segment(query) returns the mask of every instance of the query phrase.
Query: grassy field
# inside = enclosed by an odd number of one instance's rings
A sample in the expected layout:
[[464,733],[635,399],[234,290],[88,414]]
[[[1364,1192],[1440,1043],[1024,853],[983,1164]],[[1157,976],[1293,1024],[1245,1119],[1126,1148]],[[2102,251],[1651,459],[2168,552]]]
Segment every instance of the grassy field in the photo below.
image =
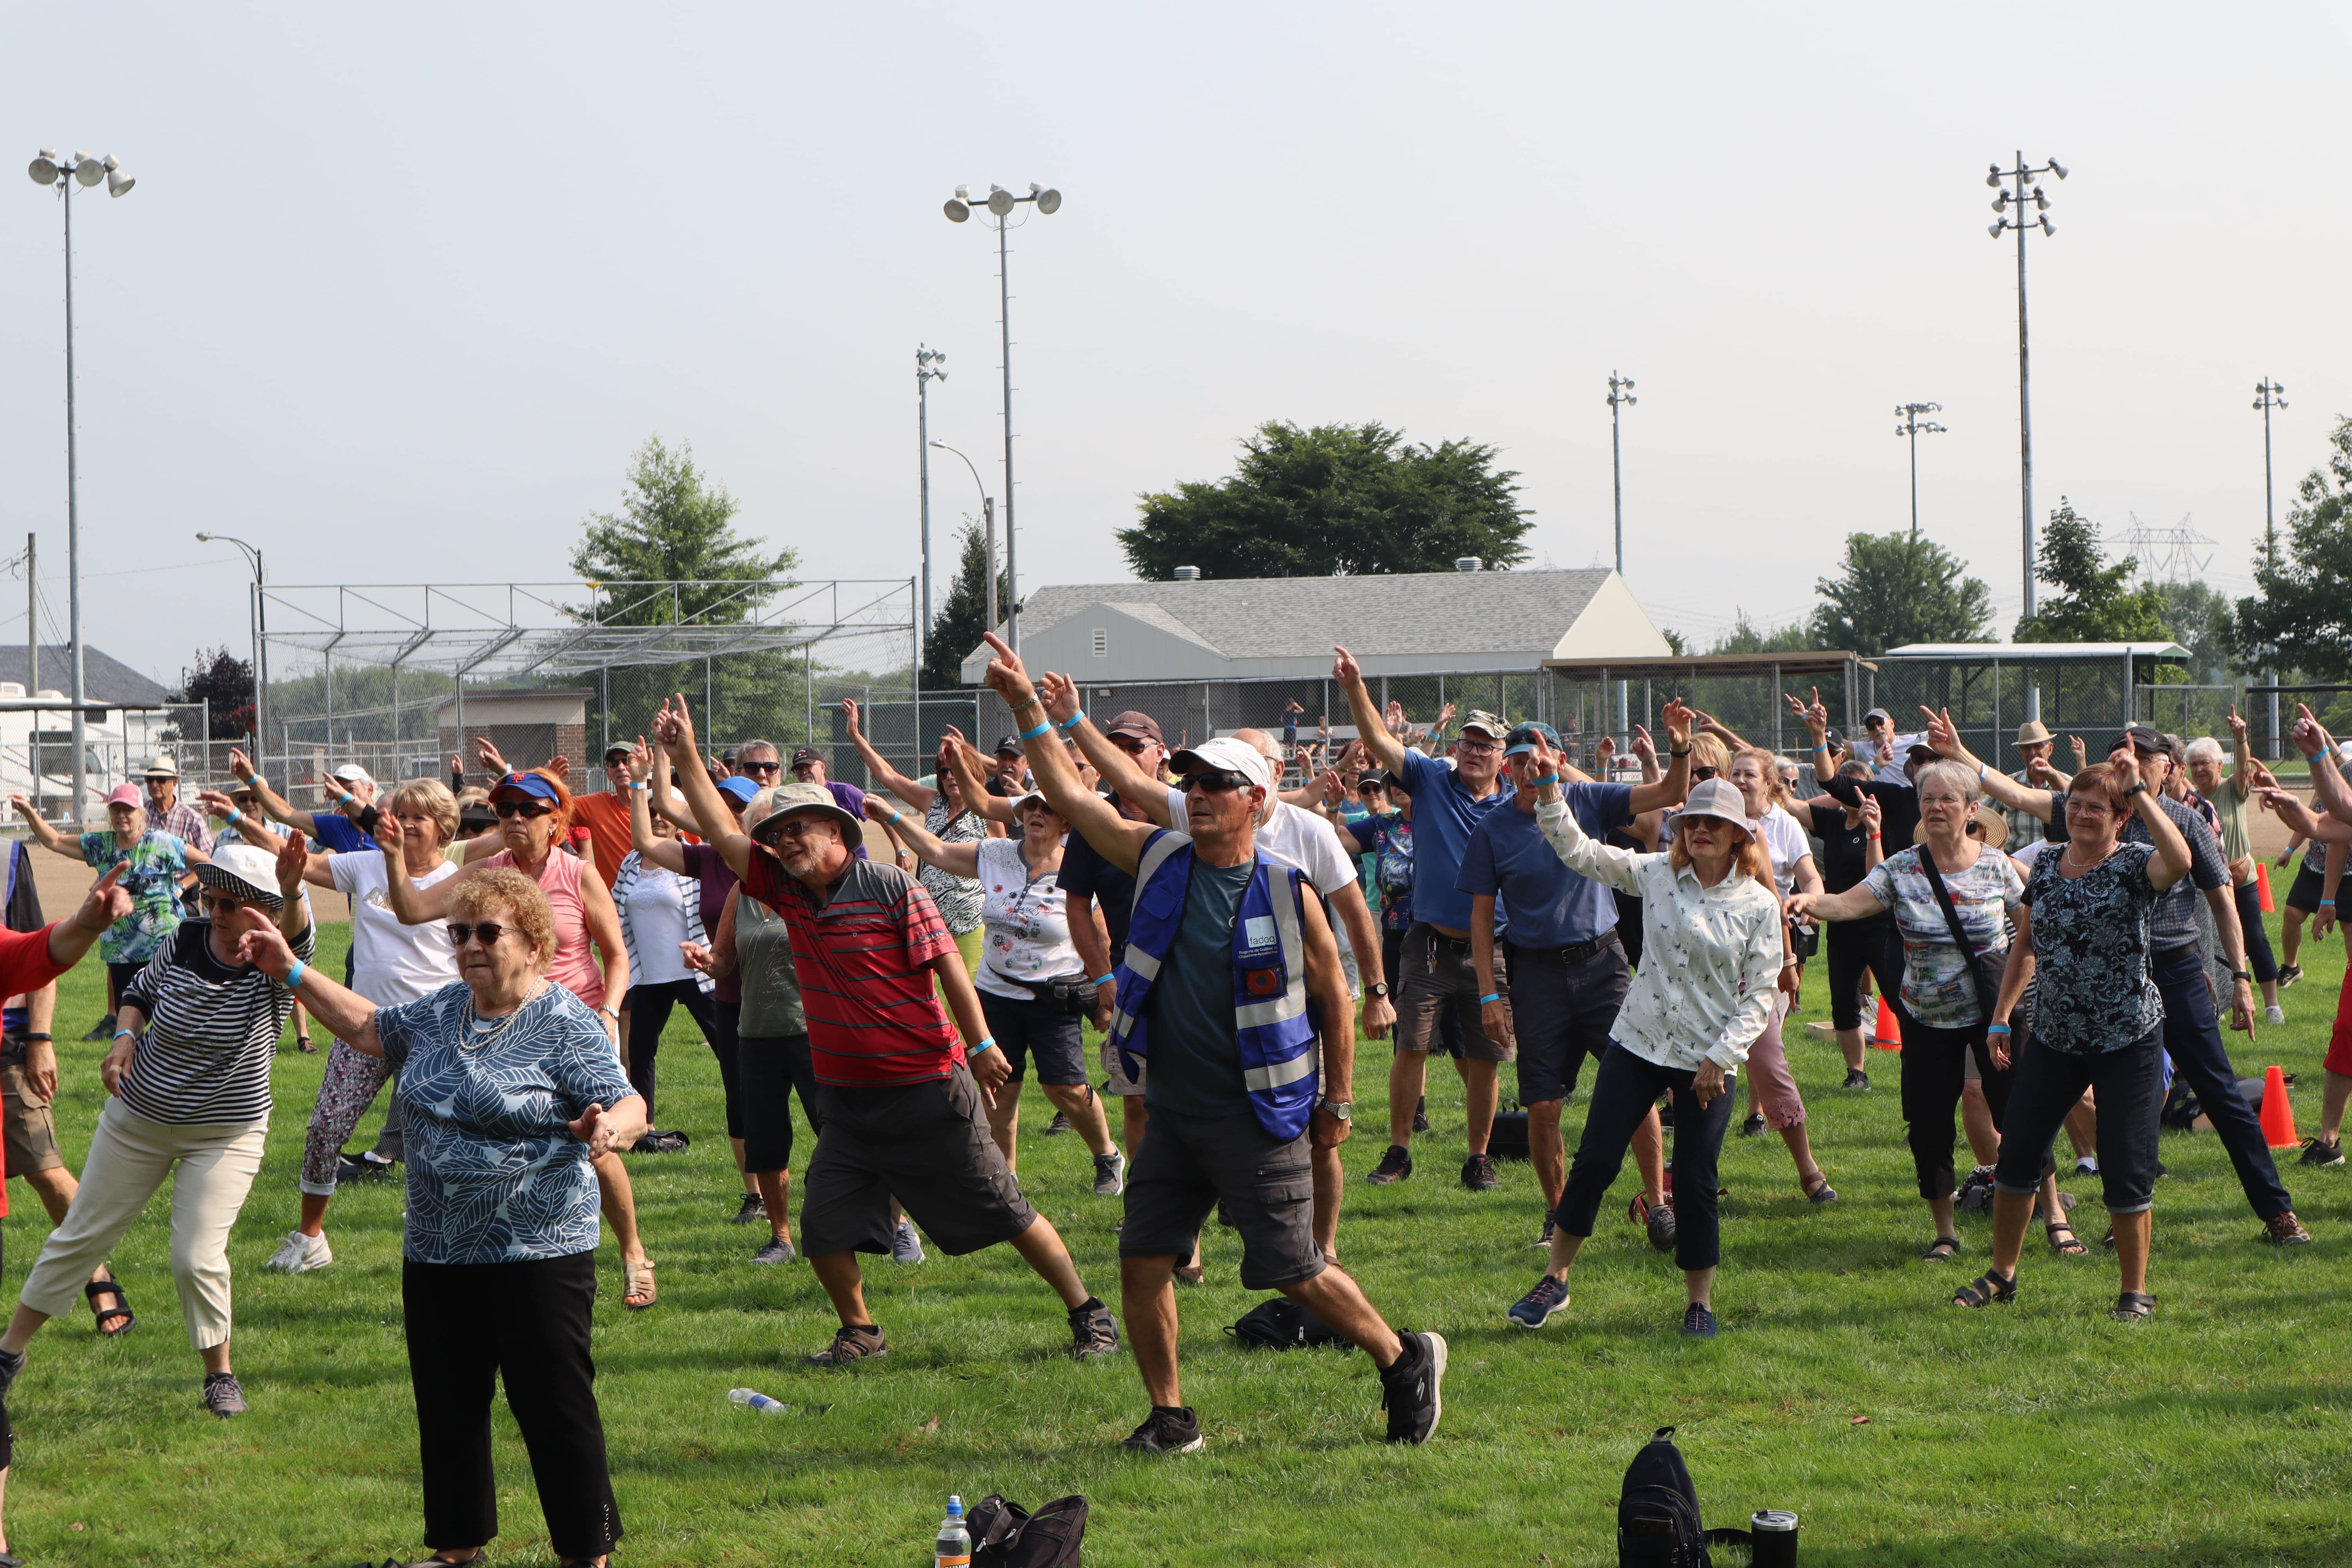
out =
[[[1875,1092],[1843,1095],[1834,1049],[1809,1038],[1793,1051],[1818,1150],[1843,1200],[1823,1212],[1804,1204],[1777,1139],[1735,1140],[1727,1150],[1721,1340],[1678,1339],[1679,1276],[1613,1213],[1579,1267],[1573,1304],[1538,1335],[1507,1327],[1502,1311],[1536,1277],[1539,1197],[1524,1164],[1485,1196],[1462,1192],[1460,1087],[1439,1069],[1419,1174],[1400,1187],[1352,1186],[1340,1236],[1347,1261],[1394,1323],[1444,1331],[1454,1347],[1443,1430],[1422,1450],[1381,1446],[1377,1384],[1360,1354],[1237,1352],[1219,1330],[1247,1310],[1230,1234],[1211,1230],[1208,1284],[1183,1293],[1187,1391],[1211,1438],[1202,1454],[1138,1462],[1114,1448],[1145,1410],[1129,1360],[1072,1365],[1059,1307],[1009,1251],[868,1270],[870,1299],[894,1352],[845,1375],[800,1367],[834,1325],[807,1266],[753,1267],[754,1229],[722,1223],[736,1205],[713,1064],[681,1018],[665,1047],[662,1123],[693,1131],[689,1152],[632,1161],[662,1298],[649,1313],[625,1312],[609,1239],[596,1328],[601,1397],[633,1565],[919,1563],[947,1494],[1091,1498],[1087,1562],[1097,1564],[1613,1563],[1613,1508],[1624,1463],[1654,1426],[1678,1426],[1711,1524],[1741,1525],[1754,1507],[1802,1513],[1807,1563],[2320,1564],[2349,1561],[2352,1171],[2289,1173],[2316,1246],[2284,1253],[2264,1245],[2211,1135],[2167,1134],[2153,1270],[2155,1322],[2113,1324],[2113,1260],[2028,1251],[2016,1304],[1971,1315],[1943,1304],[1984,1262],[1989,1222],[1964,1218],[1959,1266],[1916,1262],[1929,1232],[1901,1141],[1894,1057],[1874,1054]],[[282,1053],[269,1158],[236,1234],[237,1361],[253,1414],[226,1424],[205,1415],[167,1274],[168,1197],[159,1196],[116,1257],[142,1321],[122,1342],[99,1342],[83,1314],[47,1330],[11,1401],[19,1439],[7,1523],[16,1553],[39,1564],[334,1564],[420,1555],[415,1436],[400,1325],[397,1187],[347,1188],[329,1219],[337,1264],[295,1279],[259,1267],[296,1215],[299,1149],[322,1058]],[[1063,1230],[1090,1286],[1115,1301],[1117,1201],[1094,1198],[1076,1138],[1037,1139],[1048,1113],[1031,1091],[1023,1170],[1033,1199]],[[2298,1073],[2297,1119],[2310,1126],[2342,948],[2307,944],[2308,981],[2285,995],[2292,1024],[2236,1052],[2242,1071],[2275,1061]],[[501,1411],[502,1563],[549,1560],[522,1449]],[[98,1107],[97,1045],[64,1045],[61,1136],[78,1162]],[[31,1193],[14,1183],[5,1268],[12,1297],[47,1226]],[[99,1013],[96,966],[71,976],[58,1029],[79,1034]],[[1359,1073],[1360,1124],[1384,1126],[1382,1051]],[[778,1418],[738,1411],[724,1393],[748,1384],[794,1406]],[[2086,1240],[2103,1234],[2095,1181],[2073,1180]],[[1381,1148],[1369,1131],[1347,1149],[1359,1178]]]

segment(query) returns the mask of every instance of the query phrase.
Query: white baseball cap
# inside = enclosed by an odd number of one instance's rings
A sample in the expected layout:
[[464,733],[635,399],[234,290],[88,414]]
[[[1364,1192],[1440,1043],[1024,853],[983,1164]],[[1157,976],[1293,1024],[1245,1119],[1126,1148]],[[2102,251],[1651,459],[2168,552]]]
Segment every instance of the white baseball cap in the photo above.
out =
[[1272,780],[1267,758],[1254,746],[1236,738],[1228,736],[1213,739],[1179,752],[1171,758],[1171,770],[1181,776],[1186,773],[1223,772],[1239,773],[1252,784],[1260,788],[1270,788]]
[[348,784],[365,784],[373,785],[375,782],[366,769],[353,762],[334,769],[331,776]]

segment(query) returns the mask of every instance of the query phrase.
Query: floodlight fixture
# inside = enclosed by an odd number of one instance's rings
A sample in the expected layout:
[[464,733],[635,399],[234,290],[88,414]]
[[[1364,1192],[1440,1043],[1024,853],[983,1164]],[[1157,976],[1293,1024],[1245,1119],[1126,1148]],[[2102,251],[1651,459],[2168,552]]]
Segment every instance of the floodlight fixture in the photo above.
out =
[[52,153],[45,150],[28,164],[27,174],[34,183],[45,186],[55,185],[60,171]]
[[959,196],[949,200],[944,205],[943,211],[948,220],[960,224],[967,221],[971,215],[971,209],[964,200],[961,199],[962,187],[959,187]]

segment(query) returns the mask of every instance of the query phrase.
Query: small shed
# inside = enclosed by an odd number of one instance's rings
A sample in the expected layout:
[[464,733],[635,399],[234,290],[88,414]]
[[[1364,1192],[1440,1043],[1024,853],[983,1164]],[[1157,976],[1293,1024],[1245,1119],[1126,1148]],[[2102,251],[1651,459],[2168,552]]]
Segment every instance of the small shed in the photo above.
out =
[[469,689],[433,702],[441,756],[465,755],[469,773],[475,771],[471,748],[474,737],[488,736],[512,768],[540,767],[559,754],[568,758],[579,777],[601,760],[588,755],[585,709],[593,688],[564,687],[510,690]]

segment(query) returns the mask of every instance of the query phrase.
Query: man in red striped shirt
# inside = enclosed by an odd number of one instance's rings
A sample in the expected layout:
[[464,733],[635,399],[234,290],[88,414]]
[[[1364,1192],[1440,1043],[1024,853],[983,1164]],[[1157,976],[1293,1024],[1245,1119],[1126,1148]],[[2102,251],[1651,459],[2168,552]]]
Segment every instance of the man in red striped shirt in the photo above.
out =
[[[1113,1315],[1081,1282],[1058,1232],[1029,1205],[990,1131],[985,1110],[1010,1069],[988,1036],[977,995],[929,893],[896,867],[856,857],[863,826],[820,784],[777,784],[770,814],[744,834],[698,763],[694,730],[682,694],[667,704],[654,723],[696,819],[741,882],[741,894],[772,908],[786,922],[818,1086],[818,1146],[803,1176],[801,1243],[842,1322],[833,1343],[808,1360],[835,1367],[887,1352],[882,1331],[867,1313],[856,1253],[891,1251],[893,1194],[937,1247],[955,1257],[1009,1241],[1066,1306],[1075,1356],[1104,1357],[1119,1346]],[[934,979],[956,1017],[952,1025],[934,991]]]

